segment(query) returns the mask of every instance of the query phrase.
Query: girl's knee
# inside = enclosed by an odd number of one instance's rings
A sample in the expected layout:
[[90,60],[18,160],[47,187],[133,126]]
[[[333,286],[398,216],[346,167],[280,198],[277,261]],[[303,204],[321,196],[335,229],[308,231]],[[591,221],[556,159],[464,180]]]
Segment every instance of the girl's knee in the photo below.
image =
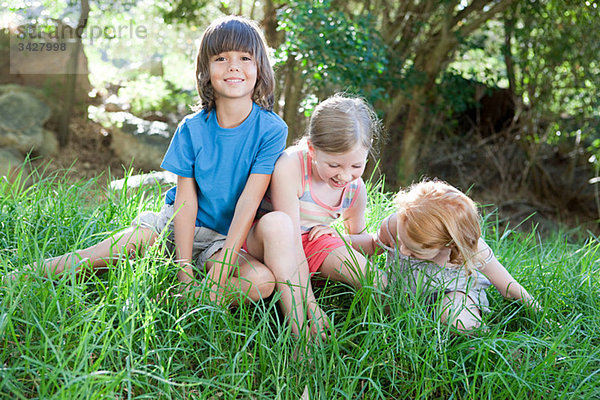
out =
[[353,254],[353,259],[357,261],[355,262],[365,276],[367,273],[368,262],[366,258],[359,252],[353,249],[351,249],[351,250]]
[[481,319],[477,316],[471,313],[462,313],[458,316],[452,322],[453,327],[457,329],[462,332],[469,332],[479,328],[481,325]]
[[354,278],[367,277],[368,273],[367,269],[368,265],[367,259],[360,253],[352,249],[346,249],[348,253],[339,259],[343,260],[342,262],[342,267],[346,272],[348,274],[352,275]]
[[289,235],[293,235],[293,225],[290,217],[283,212],[277,211],[273,211],[260,218],[257,227],[261,232],[263,236],[270,239],[275,238],[287,237]]

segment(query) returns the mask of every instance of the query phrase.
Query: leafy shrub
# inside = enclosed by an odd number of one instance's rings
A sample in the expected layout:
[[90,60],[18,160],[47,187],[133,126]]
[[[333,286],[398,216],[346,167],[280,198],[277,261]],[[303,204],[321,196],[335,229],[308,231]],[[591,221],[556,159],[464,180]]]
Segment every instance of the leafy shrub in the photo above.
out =
[[181,106],[189,106],[195,103],[195,93],[190,90],[185,90],[178,88],[171,82],[160,77],[143,74],[138,76],[135,80],[126,81],[118,91],[118,96],[130,105],[132,114],[141,115],[148,112],[160,112],[164,114],[175,113],[181,112]]

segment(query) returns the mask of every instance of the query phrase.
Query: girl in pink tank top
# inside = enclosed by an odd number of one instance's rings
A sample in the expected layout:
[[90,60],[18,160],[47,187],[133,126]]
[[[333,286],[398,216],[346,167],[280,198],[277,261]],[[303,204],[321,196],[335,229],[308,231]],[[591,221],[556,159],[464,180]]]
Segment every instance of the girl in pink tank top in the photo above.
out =
[[383,284],[379,271],[371,269],[365,257],[344,241],[332,224],[340,218],[349,240],[358,236],[369,236],[366,232],[365,212],[367,197],[365,185],[361,178],[364,171],[373,140],[380,130],[380,124],[371,107],[362,99],[343,96],[338,94],[320,103],[315,109],[311,118],[307,135],[297,145],[286,150],[276,164],[268,195],[261,207],[265,211],[269,210],[282,211],[291,217],[295,233],[298,265],[308,267],[309,273],[318,273],[322,276],[347,283],[358,289],[364,285]]

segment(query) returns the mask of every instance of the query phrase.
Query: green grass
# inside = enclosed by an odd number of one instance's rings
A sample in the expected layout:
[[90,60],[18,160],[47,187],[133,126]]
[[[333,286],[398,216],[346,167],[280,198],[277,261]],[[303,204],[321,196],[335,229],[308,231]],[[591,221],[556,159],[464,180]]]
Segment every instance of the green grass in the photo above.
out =
[[[485,237],[503,264],[545,307],[545,315],[537,315],[517,303],[504,300],[494,288],[487,290],[493,314],[484,316],[490,330],[476,337],[456,336],[433,319],[427,306],[410,294],[393,298],[367,287],[356,293],[345,285],[328,283],[317,290],[318,298],[331,319],[331,337],[325,343],[307,343],[292,336],[276,305],[277,295],[262,302],[230,310],[202,301],[179,302],[170,297],[157,302],[160,293],[176,283],[176,266],[165,256],[155,253],[133,260],[124,259],[106,274],[79,281],[70,276],[53,281],[34,276],[8,284],[0,291],[0,394],[2,398],[121,399],[297,399],[307,385],[313,399],[600,399],[600,241],[591,235],[581,243],[569,243],[559,231],[554,237],[540,239],[535,231],[525,233],[499,227],[492,212],[485,220]],[[93,181],[68,184],[65,175],[34,171],[32,187],[0,182],[0,271],[5,274],[32,262],[95,243],[117,229],[126,227],[140,210],[159,209],[162,201],[160,187],[117,192],[99,188]],[[369,229],[375,231],[378,220],[391,210],[390,196],[377,187],[370,188]],[[563,325],[546,325],[546,317]],[[373,261],[383,268],[382,256]]]

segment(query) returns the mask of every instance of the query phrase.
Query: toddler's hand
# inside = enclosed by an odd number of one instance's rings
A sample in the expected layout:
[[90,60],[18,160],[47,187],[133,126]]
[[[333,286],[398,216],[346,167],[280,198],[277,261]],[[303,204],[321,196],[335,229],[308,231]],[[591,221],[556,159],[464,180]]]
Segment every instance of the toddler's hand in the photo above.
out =
[[324,235],[339,236],[336,230],[333,228],[329,226],[321,225],[317,225],[311,229],[308,235],[308,240],[311,241],[320,237]]
[[177,285],[172,287],[167,290],[167,295],[174,298],[178,300],[182,300],[196,298],[200,297],[201,291],[201,287],[197,283],[193,282],[184,283],[182,282]]
[[554,319],[546,317],[545,319],[544,317],[544,322],[546,326],[552,329],[561,329],[564,327],[559,322],[554,320]]

